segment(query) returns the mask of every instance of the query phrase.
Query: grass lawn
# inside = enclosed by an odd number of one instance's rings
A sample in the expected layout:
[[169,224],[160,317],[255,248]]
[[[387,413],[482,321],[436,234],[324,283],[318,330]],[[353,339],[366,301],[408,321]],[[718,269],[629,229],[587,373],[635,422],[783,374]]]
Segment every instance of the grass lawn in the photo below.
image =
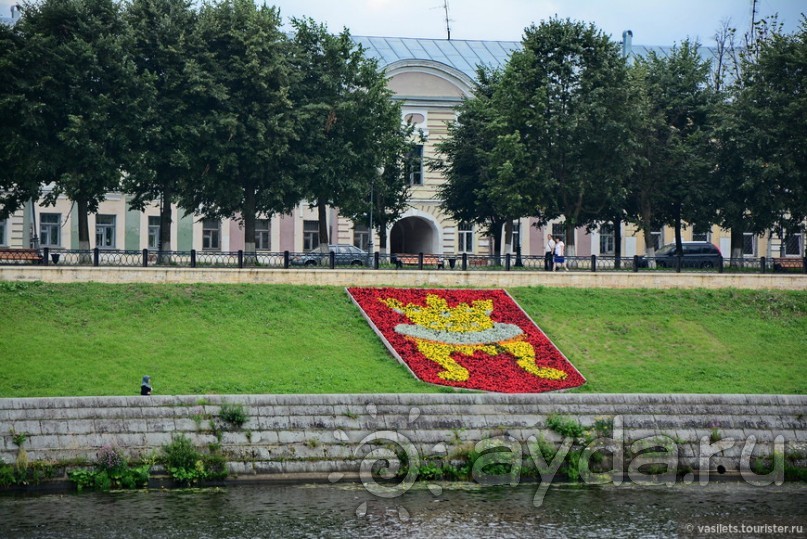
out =
[[[0,287],[0,397],[138,394],[141,375],[151,374],[155,394],[254,393],[344,393],[452,391],[418,382],[390,355],[341,288],[268,285],[232,285],[60,284],[1,282]],[[508,289],[511,294],[589,381],[575,392],[807,393],[807,292],[716,290],[654,290],[558,289],[541,287]]]

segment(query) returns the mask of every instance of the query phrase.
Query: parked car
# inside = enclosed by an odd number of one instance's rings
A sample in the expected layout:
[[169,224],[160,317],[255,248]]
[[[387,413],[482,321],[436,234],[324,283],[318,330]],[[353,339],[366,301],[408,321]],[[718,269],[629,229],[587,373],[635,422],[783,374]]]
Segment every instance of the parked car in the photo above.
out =
[[[691,241],[689,242],[682,242],[682,247],[683,251],[681,261],[681,268],[703,268],[705,269],[719,267],[722,262],[722,256],[718,248],[714,245],[708,242],[698,241]],[[676,267],[676,248],[675,243],[665,245],[655,252],[655,261],[656,267],[667,268],[672,268]],[[639,267],[649,268],[650,259],[642,255],[639,259]]]
[[304,266],[329,265],[330,251],[335,252],[335,265],[356,266],[370,265],[371,261],[369,254],[361,249],[352,245],[346,244],[328,245],[328,252],[321,252],[320,247],[301,255],[292,256],[290,259],[290,264]]

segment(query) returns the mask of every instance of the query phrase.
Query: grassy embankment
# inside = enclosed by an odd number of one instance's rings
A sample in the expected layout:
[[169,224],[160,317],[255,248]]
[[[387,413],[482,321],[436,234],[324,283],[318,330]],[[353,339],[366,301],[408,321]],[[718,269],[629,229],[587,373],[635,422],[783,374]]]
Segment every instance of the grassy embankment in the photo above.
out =
[[[252,285],[139,285],[0,283],[0,397],[137,394],[141,375],[151,374],[156,394],[249,393],[435,392],[448,390],[417,382],[386,350],[341,288]],[[807,293],[763,291],[553,289],[539,287],[508,290],[589,381],[578,392],[807,393]]]

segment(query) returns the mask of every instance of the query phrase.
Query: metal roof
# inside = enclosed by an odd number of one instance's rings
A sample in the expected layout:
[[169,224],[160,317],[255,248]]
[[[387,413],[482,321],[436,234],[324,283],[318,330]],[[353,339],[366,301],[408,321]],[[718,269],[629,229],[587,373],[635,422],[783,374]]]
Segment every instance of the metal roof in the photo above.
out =
[[[440,39],[352,36],[353,41],[363,46],[368,57],[376,59],[383,68],[397,61],[410,60],[430,60],[445,64],[464,73],[472,79],[476,78],[476,65],[483,65],[495,68],[504,67],[513,51],[521,49],[522,43],[518,41],[447,40]],[[669,56],[673,46],[654,46],[632,45],[629,54],[633,56],[646,57],[651,51],[662,57]],[[701,46],[699,50],[702,59],[712,61],[716,58],[714,48]]]
[[482,65],[497,68],[505,65],[513,51],[521,48],[521,42],[507,41],[456,40],[386,37],[352,36],[353,41],[362,45],[365,49],[367,56],[377,59],[380,65],[384,67],[397,61],[408,60],[429,60],[442,63],[460,71],[474,79],[476,75],[476,65]]

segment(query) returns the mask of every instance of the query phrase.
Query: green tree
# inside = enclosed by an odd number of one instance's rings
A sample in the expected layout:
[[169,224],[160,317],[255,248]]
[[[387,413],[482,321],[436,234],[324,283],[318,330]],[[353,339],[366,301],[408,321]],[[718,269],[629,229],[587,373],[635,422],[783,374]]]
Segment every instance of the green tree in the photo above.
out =
[[631,218],[644,233],[647,254],[653,257],[654,247],[651,231],[663,223],[674,227],[676,244],[680,253],[682,221],[686,220],[693,223],[711,222],[715,208],[710,200],[709,171],[713,168],[707,151],[710,135],[709,124],[714,98],[708,83],[710,63],[700,57],[698,44],[686,40],[679,46],[675,46],[669,54],[664,56],[651,52],[647,58],[637,58],[631,78],[638,87],[637,111],[640,121],[637,127],[638,141],[637,161],[634,165],[629,184]]
[[255,222],[257,213],[270,214],[289,211],[300,199],[300,190],[287,172],[289,143],[295,134],[289,88],[291,80],[286,39],[280,30],[279,12],[274,8],[258,7],[250,0],[227,0],[218,4],[202,6],[197,26],[198,43],[205,45],[195,56],[199,64],[191,79],[191,119],[196,125],[196,144],[191,163],[192,175],[182,183],[179,199],[181,206],[206,217],[239,219],[243,223],[246,252],[255,252]]
[[723,194],[720,200],[718,223],[724,228],[731,229],[731,258],[742,258],[743,234],[747,232],[758,234],[772,228],[781,233],[794,233],[804,229],[807,212],[807,136],[803,127],[807,121],[807,78],[803,75],[807,69],[807,20],[803,20],[799,29],[791,35],[783,34],[778,24],[761,24],[755,29],[756,35],[740,56],[739,72],[734,86],[730,88],[719,111],[720,128],[715,138],[718,164],[712,177]]
[[507,237],[512,238],[512,221],[533,212],[536,206],[529,195],[531,187],[522,180],[527,176],[516,173],[516,167],[524,162],[526,150],[518,133],[508,133],[506,123],[499,108],[499,102],[495,99],[502,83],[501,72],[478,68],[473,97],[462,102],[457,111],[457,121],[448,125],[448,136],[436,145],[441,157],[430,164],[432,169],[441,172],[446,180],[438,189],[442,209],[456,221],[473,223],[482,228],[485,234],[493,238],[495,255],[502,253],[502,229],[510,222]]
[[610,201],[619,196],[623,186],[623,178],[630,169],[632,153],[633,118],[626,64],[618,46],[594,26],[567,20],[552,19],[526,29],[522,49],[513,53],[495,97],[503,117],[505,135],[511,137],[513,176],[529,180],[530,187],[522,192],[528,192],[538,200],[538,214],[547,219],[563,215],[566,222],[566,242],[569,256],[575,254],[574,233],[576,227],[610,218]]
[[199,35],[195,32],[196,15],[189,0],[133,0],[126,9],[125,16],[132,33],[132,50],[140,78],[151,90],[151,99],[144,103],[141,113],[141,123],[133,140],[133,149],[137,156],[130,166],[124,181],[124,189],[133,196],[130,202],[131,207],[141,211],[155,201],[161,201],[159,246],[161,250],[168,251],[172,249],[171,243],[172,203],[178,201],[178,187],[191,183],[195,177],[191,166],[196,123],[192,115],[193,98],[191,91],[192,81],[196,79],[199,66],[193,55],[199,49],[191,41]]
[[[392,96],[383,73],[378,68],[376,61],[366,57],[361,47],[353,44],[347,29],[337,35],[329,33],[326,27],[309,19],[294,19],[292,23],[294,31],[291,61],[299,77],[291,91],[297,118],[297,137],[292,148],[294,172],[305,191],[309,203],[317,208],[320,233],[321,249],[325,250],[330,242],[326,217],[328,206],[338,206],[355,215],[357,207],[367,203],[369,193],[381,166],[390,166],[390,175],[394,172],[394,156],[401,143],[401,113],[398,105],[391,100]],[[393,182],[393,192],[401,188],[400,184]],[[401,199],[396,195],[389,200]]]
[[80,249],[90,249],[88,213],[97,211],[98,205],[108,192],[119,189],[122,170],[130,156],[130,126],[134,124],[140,99],[146,96],[136,77],[126,30],[119,6],[110,0],[46,0],[42,4],[27,4],[15,29],[21,40],[14,57],[12,73],[20,79],[13,99],[25,102],[23,119],[17,123],[12,150],[16,152],[22,143],[26,144],[26,155],[19,166],[13,167],[15,184],[26,186],[53,182],[53,188],[44,195],[44,203],[54,203],[61,193],[76,203]]
[[[387,254],[387,230],[390,225],[399,219],[409,206],[410,188],[409,178],[406,173],[408,161],[416,144],[421,141],[413,132],[413,125],[400,125],[398,131],[389,131],[385,143],[388,149],[379,173],[371,183],[369,192],[366,200],[357,199],[340,206],[340,213],[350,218],[354,223],[372,225],[372,229],[379,234],[379,249],[382,254]],[[390,100],[389,104],[398,110],[397,104]],[[372,203],[372,220],[370,209]]]
[[35,104],[26,100],[23,62],[21,56],[24,49],[23,38],[18,28],[0,24],[0,219],[5,219],[18,210],[26,201],[39,198],[43,178],[34,170],[40,165],[34,160],[27,134],[36,117]]

